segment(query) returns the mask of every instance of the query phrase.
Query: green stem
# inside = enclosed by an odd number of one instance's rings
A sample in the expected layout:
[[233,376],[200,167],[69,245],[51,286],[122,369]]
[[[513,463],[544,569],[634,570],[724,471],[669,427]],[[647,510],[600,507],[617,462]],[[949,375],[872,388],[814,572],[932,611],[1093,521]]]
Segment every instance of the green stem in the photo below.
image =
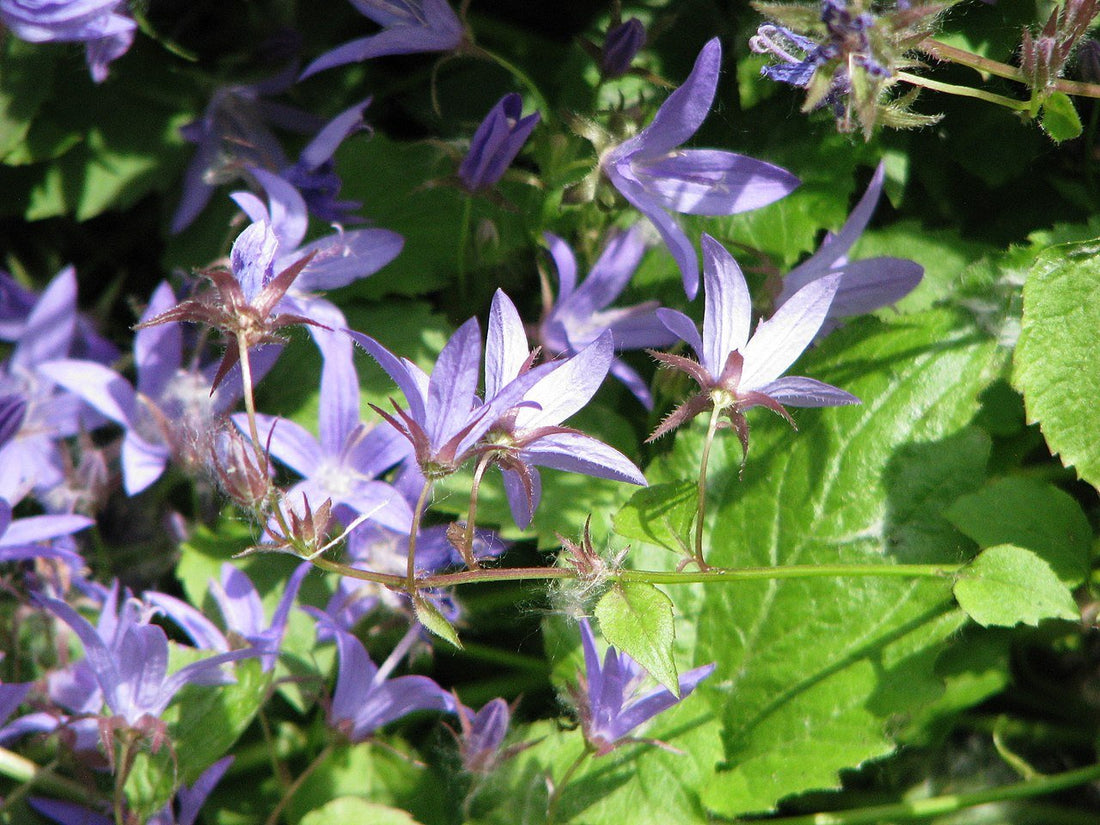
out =
[[476,560],[473,549],[479,489],[481,481],[485,472],[492,462],[491,454],[486,453],[478,461],[473,476],[467,518],[462,541],[462,546],[458,548],[468,568],[472,570],[477,570],[481,567]]
[[[833,564],[829,565],[795,565],[737,568],[711,568],[699,571],[622,570],[610,573],[606,578],[610,581],[661,584],[684,584],[786,579],[859,577],[952,579],[966,565],[906,564]],[[570,568],[534,567],[528,568],[480,569],[433,575],[413,580],[413,590],[495,582],[503,582],[578,579],[579,573]],[[354,568],[319,557],[312,561],[315,565],[334,573],[399,589],[408,588],[408,578]]]
[[556,818],[557,809],[563,791],[575,773],[589,756],[593,752],[586,742],[585,748],[564,773],[560,781],[555,784],[548,801],[547,820],[548,825],[553,825]]
[[974,98],[990,102],[1017,111],[1028,111],[1031,105],[1029,101],[1022,101],[967,86],[945,83],[926,78],[906,72],[899,71],[894,75],[897,79],[915,86],[958,96]]
[[415,552],[420,522],[433,486],[433,480],[426,479],[423,486],[414,511],[409,537],[407,555],[407,564],[406,577],[404,581],[404,588],[411,598],[416,596],[418,586],[415,574]]
[[553,112],[546,99],[531,78],[517,66],[498,54],[490,51],[480,46],[474,46],[474,53],[495,63],[513,76],[529,93],[534,100],[535,106],[540,113],[544,122],[548,123],[553,120]]
[[1100,779],[1100,764],[1061,773],[1005,786],[967,793],[954,794],[844,811],[820,813],[768,820],[769,825],[868,825],[899,820],[919,820],[948,814],[985,804],[1027,799],[1071,788]]
[[334,743],[330,742],[314,759],[298,777],[282,797],[265,822],[265,825],[277,825],[282,812],[301,786],[322,763],[334,748]]
[[716,433],[722,408],[717,404],[713,404],[700,461],[700,471],[697,490],[697,504],[694,557],[695,562],[702,572],[708,569],[703,556],[703,538],[706,507],[706,478],[710,452]]

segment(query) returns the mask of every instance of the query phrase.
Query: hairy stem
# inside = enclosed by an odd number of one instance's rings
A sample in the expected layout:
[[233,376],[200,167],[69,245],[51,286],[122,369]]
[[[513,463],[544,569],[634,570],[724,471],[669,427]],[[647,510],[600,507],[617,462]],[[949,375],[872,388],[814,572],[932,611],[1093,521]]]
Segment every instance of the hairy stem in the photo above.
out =
[[[979,72],[1023,83],[1025,79],[1022,71],[1017,67],[987,58],[947,44],[931,38],[927,38],[918,44],[917,48],[935,58],[971,68]],[[1072,81],[1058,78],[1052,81],[1050,87],[1054,90],[1081,97],[1100,98],[1100,84]]]
[[294,781],[284,794],[265,822],[265,825],[277,825],[282,812],[301,786],[329,755],[334,747],[334,743],[330,742],[318,754],[314,759]]
[[1029,101],[1022,101],[971,87],[945,83],[926,78],[906,72],[899,71],[895,74],[896,78],[911,85],[953,95],[978,99],[1017,111],[1028,111],[1031,105]]
[[548,825],[553,825],[556,819],[557,809],[563,791],[575,773],[590,755],[592,751],[586,742],[584,749],[565,772],[559,782],[555,783],[548,800],[547,821]]
[[481,481],[485,472],[491,464],[491,458],[490,454],[485,454],[478,461],[473,476],[467,518],[460,547],[458,548],[468,568],[472,570],[477,570],[481,567],[476,560],[473,549],[479,489]]
[[426,478],[414,511],[408,542],[406,576],[404,582],[404,588],[411,598],[415,598],[418,586],[415,574],[415,553],[420,523],[433,486],[433,481]]
[[703,556],[703,537],[706,506],[706,478],[710,452],[717,430],[721,409],[718,404],[713,404],[700,460],[700,471],[697,489],[697,507],[695,533],[694,561],[702,572],[708,569]]

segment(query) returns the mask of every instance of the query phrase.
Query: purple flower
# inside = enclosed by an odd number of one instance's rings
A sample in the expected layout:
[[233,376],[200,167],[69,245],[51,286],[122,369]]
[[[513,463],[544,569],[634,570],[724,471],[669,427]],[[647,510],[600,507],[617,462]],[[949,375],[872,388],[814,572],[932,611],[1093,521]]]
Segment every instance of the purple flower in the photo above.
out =
[[509,728],[511,713],[508,703],[502,698],[494,698],[475,713],[472,709],[460,704],[456,705],[461,729],[461,733],[458,740],[463,769],[476,773],[489,773],[506,754],[500,749]]
[[[39,296],[22,286],[6,272],[0,271],[0,339],[8,341],[18,341],[22,336]],[[118,359],[120,353],[113,343],[97,333],[92,322],[82,314],[77,313],[76,326],[69,355],[108,364]]]
[[134,20],[116,12],[120,6],[124,6],[124,0],[0,0],[0,22],[17,37],[28,42],[82,42],[86,44],[86,57],[91,76],[97,84],[107,78],[109,63],[126,52],[131,45],[136,27]]
[[[339,667],[334,694],[328,716],[328,723],[355,744],[367,739],[379,728],[411,713],[424,710],[455,712],[457,703],[453,696],[428,677],[416,675],[388,678],[408,646],[400,644],[380,668],[373,664],[360,641],[349,633],[332,625],[339,654]],[[418,634],[414,627],[410,634]]]
[[658,687],[642,693],[642,684],[649,674],[629,656],[609,646],[601,666],[590,624],[581,618],[580,626],[585,665],[578,700],[581,723],[585,738],[597,756],[605,755],[621,744],[636,740],[626,738],[634,729],[686,698],[715,668],[714,664],[698,667],[679,676],[679,698],[665,687]]
[[721,62],[721,47],[717,38],[704,45],[688,78],[662,105],[646,129],[602,156],[601,168],[624,197],[656,226],[680,268],[687,296],[693,299],[698,290],[699,270],[695,247],[670,212],[704,215],[728,215],[762,207],[790,193],[799,183],[798,179],[779,167],[725,150],[678,148],[698,130],[709,111],[716,89]]
[[[346,336],[328,335],[325,340],[325,357],[322,371],[319,405],[319,440],[296,423],[261,414],[256,416],[260,437],[272,456],[299,473],[304,479],[285,494],[284,501],[296,510],[302,510],[305,500],[315,507],[326,500],[332,500],[336,517],[347,523],[360,514],[377,523],[407,533],[412,523],[412,509],[401,495],[390,485],[376,479],[411,453],[410,443],[390,427],[370,427],[360,422],[359,381],[353,362],[352,343]],[[248,431],[247,417],[238,413],[233,420],[242,431]]]
[[519,94],[511,93],[504,96],[493,108],[475,132],[468,152],[459,167],[457,174],[464,187],[471,192],[483,191],[497,183],[515,158],[540,119],[538,112],[522,118],[522,99]]
[[692,320],[676,310],[658,310],[662,321],[693,348],[699,361],[670,354],[651,352],[661,363],[689,374],[700,387],[700,392],[679,406],[650,436],[650,441],[690,420],[702,411],[718,407],[736,431],[746,454],[748,449],[748,425],[743,413],[754,406],[765,406],[791,421],[783,405],[806,407],[834,406],[859,403],[859,399],[844,391],[811,378],[782,375],[814,338],[826,317],[842,276],[835,274],[827,275],[806,285],[781,306],[769,320],[761,322],[749,340],[752,307],[747,285],[735,259],[715,240],[705,233],[702,238],[704,258],[705,306],[702,338]]
[[318,72],[338,66],[388,55],[451,51],[458,48],[465,38],[465,30],[460,20],[445,0],[350,0],[358,11],[383,27],[382,31],[370,36],[351,41],[325,53],[309,65],[299,79],[304,79]]
[[417,463],[426,479],[437,479],[451,474],[475,453],[478,442],[503,413],[520,403],[524,393],[548,371],[549,365],[542,365],[521,375],[481,402],[476,393],[481,355],[480,329],[476,319],[470,319],[457,330],[442,350],[430,377],[409,360],[395,356],[374,339],[364,334],[348,330],[348,334],[375,359],[402,391],[409,405],[408,412],[395,406],[395,416],[374,408],[389,423],[412,443]]
[[865,229],[881,195],[885,172],[885,165],[880,162],[866,191],[838,234],[828,236],[814,254],[784,277],[776,305],[781,306],[806,285],[829,275],[840,275],[840,282],[821,332],[826,333],[836,325],[837,319],[867,313],[896,302],[913,290],[923,278],[923,267],[911,260],[888,257],[882,257],[853,262],[848,261],[847,253]]
[[607,30],[600,54],[600,68],[602,77],[610,79],[617,78],[627,73],[635,56],[646,42],[646,31],[643,23],[638,18],[631,18],[611,27]]
[[[260,595],[246,574],[232,564],[224,563],[221,568],[220,581],[210,580],[209,591],[221,613],[228,633],[244,641],[261,654],[262,670],[267,673],[274,667],[286,629],[290,609],[311,566],[308,562],[298,566],[285,584],[282,595],[270,621],[266,620]],[[185,602],[163,593],[149,592],[144,595],[147,602],[158,608],[180,625],[197,646],[225,653],[230,650],[230,641],[199,611]]]
[[[170,802],[147,821],[147,825],[194,825],[203,804],[233,762],[234,757],[228,756],[216,762],[201,774],[190,788],[182,784],[176,792],[175,806]],[[102,814],[69,802],[32,797],[29,802],[36,811],[62,825],[111,825],[115,820]]]
[[27,405],[24,399],[16,394],[0,396],[0,448],[10,441],[21,428],[26,412]]
[[[183,336],[177,323],[140,327],[134,337],[134,360],[137,376],[136,387],[113,370],[92,361],[67,358],[42,364],[38,371],[85,401],[90,406],[124,428],[121,456],[124,487],[128,495],[136,495],[158,479],[173,455],[200,466],[205,460],[202,445],[207,445],[218,421],[241,395],[240,381],[232,381],[212,392],[214,368],[197,371],[184,367]],[[140,320],[147,323],[178,304],[168,283],[161,283],[154,292]],[[275,349],[259,354],[252,365],[256,380],[274,363]]]
[[94,673],[110,712],[129,727],[150,732],[160,724],[158,718],[181,688],[188,683],[210,685],[227,683],[233,679],[221,669],[221,664],[258,655],[258,651],[251,649],[218,654],[185,666],[171,675],[167,673],[169,651],[168,640],[163,629],[148,623],[150,612],[133,598],[127,598],[118,606],[117,584],[102,610],[98,629],[63,601],[40,597],[39,602],[67,624],[83,643],[88,664]]
[[[658,320],[656,300],[628,307],[607,309],[625,288],[641,260],[645,248],[640,225],[634,225],[629,231],[612,236],[584,282],[577,287],[577,262],[569,246],[560,238],[549,233],[544,234],[558,277],[558,299],[551,304],[546,289],[543,314],[538,330],[539,342],[545,352],[553,356],[573,355],[595,340],[605,331],[611,331],[616,351],[667,347],[679,340]],[[617,357],[612,362],[609,372],[625,384],[647,408],[652,408],[652,398],[647,384],[637,372]]]
[[[605,331],[598,339],[570,358],[548,364],[551,369],[525,391],[518,405],[504,412],[484,435],[483,440],[494,462],[500,467],[513,517],[520,528],[527,527],[539,502],[541,486],[536,465],[642,485],[646,484],[643,474],[626,456],[598,440],[573,429],[558,425],[578,411],[590,400],[604,380],[613,359],[612,333]],[[532,360],[523,326],[515,306],[499,289],[493,298],[486,347],[485,387],[487,397],[495,397],[528,371]]]

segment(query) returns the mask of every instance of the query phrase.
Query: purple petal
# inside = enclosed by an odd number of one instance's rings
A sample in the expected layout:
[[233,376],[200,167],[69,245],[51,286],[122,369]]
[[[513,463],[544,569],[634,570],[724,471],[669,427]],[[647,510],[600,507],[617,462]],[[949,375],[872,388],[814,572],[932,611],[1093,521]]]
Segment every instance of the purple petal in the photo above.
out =
[[587,619],[582,617],[579,622],[585,666],[585,680],[587,684],[587,690],[591,706],[593,699],[602,693],[602,673],[600,659],[596,649],[594,636],[590,625]]
[[897,258],[881,257],[842,264],[831,271],[841,276],[840,286],[830,307],[829,316],[840,318],[867,313],[895,303],[905,297],[920,283],[924,271],[922,266],[911,260]]
[[651,410],[653,406],[653,399],[647,383],[638,372],[621,360],[615,358],[608,372],[626,386],[629,390],[647,410]]
[[826,268],[848,253],[852,246],[866,228],[876,208],[881,194],[885,176],[885,161],[879,163],[867,189],[839,232],[824,241],[815,256]]
[[765,206],[787,195],[800,184],[799,179],[779,166],[728,151],[705,149],[686,149],[661,157],[633,161],[633,171],[648,193],[661,207],[676,212],[700,215],[731,215]]
[[335,634],[339,656],[339,666],[335,689],[330,710],[330,719],[334,722],[349,721],[354,723],[362,709],[370,691],[377,668],[358,639],[350,634],[338,629]]
[[310,169],[315,169],[331,159],[339,145],[350,135],[363,127],[364,119],[363,113],[372,100],[368,98],[346,109],[326,124],[302,151],[299,157],[300,162]]
[[614,739],[620,739],[645,722],[687,697],[703,679],[707,678],[716,669],[713,663],[692,670],[682,675],[679,680],[680,697],[678,698],[665,688],[657,688],[629,705],[614,721],[613,726],[615,733]]
[[661,308],[656,311],[657,316],[664,326],[671,332],[676,335],[693,349],[699,359],[704,359],[704,345],[695,321],[682,312],[665,308]]
[[[272,456],[288,466],[304,477],[311,477],[317,472],[320,465],[322,450],[314,436],[296,423],[288,420],[262,414],[257,414],[257,428],[264,447],[270,444],[270,452]],[[239,413],[232,416],[233,423],[246,435],[250,433],[246,414]]]
[[753,390],[776,379],[790,366],[812,341],[823,323],[840,282],[840,275],[830,275],[806,286],[780,307],[770,319],[761,323],[743,351],[744,363],[739,388],[744,391]]
[[[605,308],[621,294],[640,263],[646,248],[640,223],[636,224],[626,232],[615,234],[608,243],[585,279],[570,302],[571,311],[582,316]],[[559,302],[566,296],[561,295]]]
[[69,266],[62,269],[53,279],[38,299],[25,324],[10,359],[10,364],[30,369],[46,361],[65,357],[69,352],[75,330],[76,316],[77,281],[74,268]]
[[708,114],[716,90],[721,63],[721,46],[718,38],[712,38],[701,50],[691,72],[682,85],[673,92],[661,106],[649,126],[621,148],[630,147],[629,151],[641,157],[651,157],[665,154],[671,151],[694,135]]
[[744,350],[749,337],[752,307],[750,294],[741,269],[727,250],[711,236],[703,233],[702,244],[704,263],[703,271],[705,298],[702,363],[714,378],[720,375],[731,352]]
[[43,515],[26,517],[11,521],[7,525],[7,529],[0,533],[0,547],[10,547],[27,545],[71,535],[94,525],[94,520],[82,515],[67,514],[63,515]]
[[187,635],[197,647],[222,652],[229,651],[228,641],[218,628],[200,611],[191,605],[170,595],[154,591],[147,591],[143,594],[145,600],[174,621]]
[[470,319],[459,328],[444,347],[437,360],[428,385],[426,431],[433,446],[439,447],[468,423],[476,401],[476,390],[480,369],[481,347],[480,330],[476,319]]
[[[251,167],[250,171],[263,188],[268,198],[269,207],[267,211],[271,229],[277,239],[280,255],[296,254],[291,250],[297,250],[305,236],[308,226],[308,216],[306,204],[299,191],[282,177],[263,168]],[[295,260],[304,256],[297,254]],[[280,269],[285,268],[280,261]],[[263,224],[262,218],[257,222]]]
[[326,333],[315,337],[319,344],[323,343],[322,352],[324,358],[321,376],[318,422],[320,449],[325,455],[334,456],[341,452],[347,439],[360,422],[360,385],[353,361],[352,342],[345,335]]
[[363,706],[358,709],[351,741],[361,741],[380,727],[416,711],[429,710],[454,712],[455,698],[429,678],[424,676],[402,676],[385,682],[371,690]]
[[498,288],[493,297],[487,331],[485,351],[485,391],[487,398],[496,395],[506,384],[517,376],[530,355],[524,326],[514,305],[504,292]]
[[[24,398],[16,394],[0,396],[0,449],[19,432],[25,419],[27,403]],[[4,531],[0,530],[0,535]]]
[[128,496],[134,496],[146,489],[162,475],[170,457],[170,450],[166,445],[150,444],[135,433],[131,431],[126,433],[122,443],[121,462],[124,479],[124,487]]
[[537,508],[541,498],[541,479],[538,471],[533,468],[529,468],[530,495],[521,475],[517,471],[501,467],[502,478],[506,496],[513,519],[517,527],[524,530],[530,525],[534,512]]
[[260,634],[266,627],[264,612],[260,597],[251,581],[245,573],[229,563],[222,563],[220,574],[220,581],[210,580],[209,589],[225,620],[227,628],[234,631],[246,638]]
[[525,460],[532,464],[569,472],[582,474],[645,486],[647,482],[641,471],[622,453],[597,439],[578,433],[558,433],[541,438],[527,446],[521,454]]
[[38,797],[30,797],[29,805],[41,814],[50,818],[61,825],[112,825],[114,820],[105,815],[74,803]]
[[[182,336],[179,323],[165,323],[137,330],[134,337],[134,357],[137,373],[137,391],[151,399],[159,399],[182,364]],[[155,290],[139,321],[144,322],[166,311],[178,302],[168,282],[162,282]]]
[[369,516],[371,521],[399,532],[407,533],[411,526],[413,517],[411,509],[405,498],[389,484],[379,481],[359,481],[350,491],[334,496],[334,500],[352,507],[357,514]]
[[425,407],[429,379],[408,360],[396,357],[372,337],[351,330],[345,330],[350,337],[369,354],[400,388],[406,399],[412,417],[420,423],[427,419]]
[[134,391],[128,381],[109,368],[94,362],[67,359],[42,363],[37,370],[56,383],[82,398],[86,402],[112,420],[127,427],[135,426],[137,418],[137,403]]
[[360,229],[351,231],[340,231],[336,234],[307,244],[295,253],[296,259],[315,252],[312,259],[296,280],[294,289],[302,291],[326,290],[339,288],[377,272],[397,257],[404,245],[404,239],[397,233],[383,229]]
[[274,276],[273,265],[278,246],[278,241],[269,224],[262,222],[251,224],[239,235],[233,245],[230,256],[232,270],[241,287],[246,300],[251,304]]
[[798,376],[786,376],[764,385],[757,390],[784,405],[799,407],[817,407],[851,405],[861,403],[859,398],[833,386],[810,378]]
[[559,304],[566,301],[574,291],[576,285],[577,275],[576,259],[571,249],[565,241],[556,235],[546,232],[543,236],[555,265],[558,277],[558,300]]
[[217,761],[202,773],[191,787],[181,786],[176,795],[179,813],[177,825],[194,825],[200,810],[213,789],[222,778],[234,760],[234,756],[227,756]]
[[516,412],[516,427],[522,429],[531,429],[542,426],[552,426],[560,424],[582,408],[593,396],[603,383],[614,356],[611,332],[605,332],[598,339],[579,353],[562,362],[555,363],[554,369],[530,389],[524,396],[524,400],[536,403],[542,409],[524,408]]
[[[55,599],[39,598],[40,604],[66,623],[78,637],[84,646],[86,659],[98,682],[105,696],[113,696],[119,684],[119,676],[114,657],[108,649],[96,629],[66,603]],[[106,605],[102,615],[107,613]]]

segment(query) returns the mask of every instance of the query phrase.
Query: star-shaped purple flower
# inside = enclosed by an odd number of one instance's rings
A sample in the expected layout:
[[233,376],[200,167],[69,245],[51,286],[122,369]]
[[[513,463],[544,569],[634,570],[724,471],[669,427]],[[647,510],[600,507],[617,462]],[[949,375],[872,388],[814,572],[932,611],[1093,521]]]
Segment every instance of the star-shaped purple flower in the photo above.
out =
[[349,0],[358,11],[383,27],[382,31],[370,36],[353,40],[327,52],[312,62],[301,75],[300,80],[329,68],[389,55],[452,51],[463,42],[465,35],[463,24],[445,0]]
[[709,111],[716,90],[721,63],[721,46],[716,37],[703,47],[688,78],[661,106],[649,126],[637,135],[604,154],[600,167],[623,196],[656,226],[680,268],[687,297],[694,298],[698,290],[699,268],[695,247],[670,212],[703,215],[728,215],[762,207],[788,194],[800,184],[797,178],[777,166],[732,152],[710,149],[684,149],[678,148],[698,130]]
[[663,686],[643,692],[642,686],[649,674],[629,656],[609,646],[601,665],[592,631],[587,619],[581,619],[580,626],[585,668],[578,697],[580,719],[585,738],[598,756],[607,754],[621,744],[631,741],[647,741],[628,738],[630,733],[645,722],[682,701],[715,669],[714,663],[690,670],[679,677],[679,698]]
[[[649,301],[629,307],[607,308],[623,291],[637,268],[645,251],[642,228],[637,224],[626,232],[613,234],[583,283],[577,286],[577,263],[572,251],[563,239],[549,233],[544,234],[558,277],[558,298],[551,303],[548,286],[544,286],[543,316],[538,327],[538,339],[545,352],[552,356],[574,355],[606,331],[611,331],[616,351],[667,347],[679,340],[657,319],[657,301]],[[651,408],[653,401],[647,384],[636,371],[620,359],[614,358],[609,372],[628,387],[647,408]]]
[[717,407],[736,431],[746,454],[748,449],[748,425],[743,413],[754,406],[764,406],[791,420],[783,405],[814,407],[856,404],[860,400],[845,391],[814,379],[798,376],[780,377],[812,341],[826,317],[842,276],[834,273],[811,282],[790,298],[769,320],[761,322],[749,340],[752,306],[747,284],[734,258],[715,240],[705,233],[702,237],[704,260],[705,306],[702,337],[692,320],[678,310],[658,310],[663,322],[693,348],[699,360],[663,353],[651,352],[663,364],[691,375],[701,391],[676,408],[649,437],[650,442],[705,410]]

